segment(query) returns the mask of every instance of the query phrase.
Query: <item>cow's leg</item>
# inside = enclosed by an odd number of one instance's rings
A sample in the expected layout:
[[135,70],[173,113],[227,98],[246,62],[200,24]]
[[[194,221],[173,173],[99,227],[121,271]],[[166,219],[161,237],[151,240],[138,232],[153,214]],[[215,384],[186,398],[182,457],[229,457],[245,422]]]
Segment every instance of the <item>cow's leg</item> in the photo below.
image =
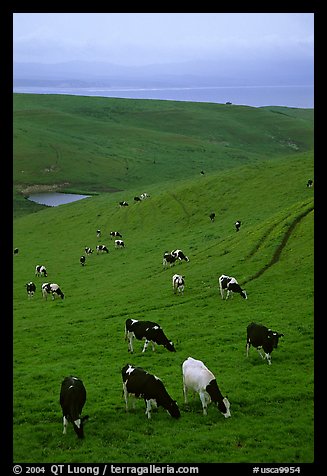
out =
[[156,350],[155,345],[156,344],[152,341],[151,340],[152,347],[152,351],[155,351]]
[[128,393],[125,381],[123,384],[123,391],[125,403],[125,407],[127,413],[128,411]]
[[224,299],[224,292],[221,284],[219,284],[220,290],[221,298]]
[[146,400],[146,409],[145,413],[147,416],[149,420],[151,417],[151,400]]
[[145,340],[144,346],[142,352],[144,353],[146,350],[150,341],[146,339]]
[[63,434],[66,434],[67,429],[68,421],[65,417],[64,415],[63,418]]
[[188,390],[183,380],[183,385],[184,401],[186,405],[188,402]]
[[200,391],[199,394],[202,404],[203,410],[203,415],[207,415],[207,399],[205,393],[202,391]]
[[265,357],[267,360],[269,365],[271,365],[271,355],[269,353],[265,353]]
[[249,349],[251,344],[249,343],[251,342],[247,342],[246,347],[246,354],[247,358],[249,354]]
[[257,348],[257,350],[261,358],[264,359],[265,357],[263,353],[262,354],[262,349],[261,348]]
[[134,335],[132,333],[128,332],[127,334],[128,344],[128,351],[131,353],[133,353],[133,341]]

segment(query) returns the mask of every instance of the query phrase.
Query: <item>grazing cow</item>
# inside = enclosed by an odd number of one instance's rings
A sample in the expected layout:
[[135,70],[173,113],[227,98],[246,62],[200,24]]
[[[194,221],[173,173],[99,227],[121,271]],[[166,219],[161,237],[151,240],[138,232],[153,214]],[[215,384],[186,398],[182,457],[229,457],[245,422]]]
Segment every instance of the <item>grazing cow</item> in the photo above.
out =
[[222,299],[224,299],[224,295],[226,291],[226,301],[230,295],[233,296],[233,293],[239,293],[242,298],[247,299],[247,294],[245,290],[241,288],[237,281],[234,277],[230,277],[226,275],[221,275],[219,278],[219,286]]
[[89,247],[85,247],[85,254],[88,255],[92,254],[94,250]]
[[313,180],[311,179],[310,178],[307,182],[307,187],[310,188],[313,186]]
[[205,173],[202,169],[200,173],[203,177]]
[[119,204],[122,208],[123,207],[128,206],[128,203],[125,201],[120,201]]
[[178,419],[181,415],[176,401],[171,398],[166,389],[162,381],[156,376],[149,373],[142,368],[133,366],[130,364],[126,364],[122,369],[123,390],[126,409],[128,411],[128,406],[129,398],[132,394],[136,398],[143,398],[146,405],[146,409],[145,413],[149,420],[151,417],[151,409],[161,406],[174,418]]
[[235,222],[235,226],[237,233],[239,230],[241,225],[241,221],[239,220]]
[[107,253],[109,252],[108,248],[104,245],[97,245],[96,248],[97,254],[106,252]]
[[166,336],[163,331],[159,324],[149,321],[144,321],[132,319],[128,318],[125,322],[125,340],[128,340],[128,351],[133,353],[133,339],[135,338],[139,340],[145,339],[144,346],[142,352],[145,352],[150,342],[151,342],[152,346],[152,350],[155,351],[155,345],[163,345],[167,350],[172,352],[176,352],[174,345]]
[[98,239],[99,238],[101,237],[101,231],[99,228],[96,233]]
[[84,255],[83,254],[80,258],[80,262],[83,267],[85,264],[86,259]]
[[134,199],[135,202],[140,202],[141,200],[142,199],[138,196],[135,196]]
[[163,266],[166,267],[167,267],[169,263],[170,268],[175,263],[178,258],[175,258],[177,257],[170,255],[172,254],[167,251],[166,251],[163,256]]
[[116,241],[115,239],[115,248],[124,248],[125,246],[124,241],[122,240],[117,239]]
[[184,290],[185,283],[184,278],[185,280],[185,276],[174,274],[172,278],[172,282],[173,288],[174,293],[176,294],[177,292],[183,294]]
[[48,294],[51,294],[52,296],[52,300],[56,299],[54,298],[60,296],[62,300],[63,298],[64,300],[64,294],[61,290],[58,284],[54,283],[43,283],[41,288],[43,297],[46,299],[47,299]]
[[79,438],[84,438],[84,433],[83,422],[89,418],[88,415],[81,417],[82,410],[86,401],[86,390],[81,379],[73,376],[65,377],[61,384],[60,397],[59,401],[62,409],[63,419],[63,434],[66,434],[67,428],[69,422],[73,423],[74,430],[78,437]]
[[19,252],[19,249],[17,248],[15,248],[13,253],[16,254],[20,253]]
[[189,357],[182,363],[183,385],[184,398],[186,405],[188,402],[188,391],[190,390],[199,394],[203,409],[203,414],[207,416],[207,407],[210,402],[214,402],[220,412],[227,418],[231,416],[230,409],[230,404],[227,398],[222,396],[215,377],[211,371],[206,367],[202,361]]
[[215,219],[215,215],[216,216],[214,212],[213,212],[211,213],[210,213],[209,217],[212,223]]
[[181,261],[185,260],[184,261],[188,262],[189,260],[189,258],[184,254],[182,250],[178,249],[171,251],[171,255],[175,257],[179,260]]
[[140,195],[140,199],[143,200],[150,197],[150,195],[145,192]]
[[110,238],[117,237],[123,238],[122,237],[122,235],[117,231],[111,231],[110,234]]
[[[277,348],[279,339],[280,337],[284,336],[284,334],[273,331],[265,326],[253,322],[247,326],[247,334],[246,353],[248,358],[249,349],[251,345],[256,348],[260,356],[267,359],[269,365],[271,365],[271,354],[274,348]],[[265,355],[262,354],[261,349],[264,351]]]
[[30,283],[26,283],[25,288],[26,286],[27,293],[29,298],[33,297],[36,290],[36,285],[32,282],[28,282]]
[[35,276],[42,277],[40,276],[47,277],[47,272],[46,268],[42,265],[36,265],[35,270]]

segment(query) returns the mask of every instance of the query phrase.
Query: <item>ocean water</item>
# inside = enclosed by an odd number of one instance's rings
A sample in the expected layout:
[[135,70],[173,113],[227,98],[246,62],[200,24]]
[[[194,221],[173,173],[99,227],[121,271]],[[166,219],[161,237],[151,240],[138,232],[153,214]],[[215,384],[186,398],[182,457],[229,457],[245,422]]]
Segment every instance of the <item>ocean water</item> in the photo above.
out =
[[119,88],[97,87],[14,87],[14,93],[47,94],[59,94],[85,96],[93,96],[123,98],[140,99],[152,99],[180,101],[222,103],[230,102],[233,104],[257,107],[268,106],[281,106],[297,108],[314,108],[314,85],[310,86],[259,86],[237,87],[207,87],[181,88],[177,87],[157,88]]

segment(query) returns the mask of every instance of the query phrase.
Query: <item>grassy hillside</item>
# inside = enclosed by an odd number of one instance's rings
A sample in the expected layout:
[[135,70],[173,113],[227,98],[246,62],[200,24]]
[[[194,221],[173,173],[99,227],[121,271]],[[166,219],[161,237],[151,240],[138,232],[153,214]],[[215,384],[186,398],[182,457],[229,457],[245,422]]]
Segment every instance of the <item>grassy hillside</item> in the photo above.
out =
[[[14,258],[14,462],[82,462],[155,463],[248,462],[295,463],[314,461],[313,394],[314,390],[313,341],[313,189],[306,188],[306,180],[313,176],[312,125],[305,113],[298,115],[282,108],[258,109],[212,105],[83,98],[82,104],[75,98],[15,96],[15,176],[17,188],[24,186],[18,168],[25,167],[29,184],[69,181],[75,187],[88,187],[91,182],[98,191],[110,186],[125,189],[114,194],[103,193],[81,201],[23,216],[14,220],[14,246],[21,250]],[[120,370],[127,363],[138,365],[160,377],[183,414],[176,422],[161,408],[147,421],[143,400],[137,401],[135,411],[125,414]],[[198,395],[187,406],[183,402],[181,364],[189,356],[202,360],[214,372],[222,393],[230,398],[232,418],[226,420],[212,405],[204,418]],[[59,397],[61,380],[71,373],[83,378],[88,396],[83,413],[91,416],[85,427],[85,441],[78,441],[71,426],[63,436]],[[161,347],[141,353],[142,343],[135,341],[135,354],[129,355],[124,337],[124,322],[127,317],[157,321],[177,347],[174,355]],[[245,358],[246,327],[253,320],[284,334],[269,367],[252,348]],[[221,273],[235,276],[248,293],[248,301],[236,295],[229,301],[220,300],[217,279]],[[34,276],[35,264],[45,264],[49,273],[47,280],[61,284],[65,300],[41,299],[41,279]],[[89,256],[83,269],[78,261],[86,245],[96,248],[96,229],[102,229],[101,243],[107,244],[110,254]],[[163,270],[162,252],[180,247],[191,260]],[[171,281],[174,271],[185,275],[186,286],[184,296],[173,295]],[[108,232],[121,231],[127,248],[115,251]],[[37,294],[29,301],[24,286],[30,279],[37,283]],[[146,190],[152,197],[140,203],[133,203],[132,197]],[[39,175],[40,169],[55,163],[54,173]],[[119,208],[118,200],[129,200],[130,207]],[[237,234],[233,223],[238,219],[244,223]],[[92,104],[104,106],[96,116]],[[209,213],[214,211],[217,219],[211,224]],[[210,171],[202,177],[198,172],[202,167]],[[163,176],[152,172],[158,165]],[[182,180],[185,163],[189,169]]]
[[34,190],[53,189],[82,192],[103,192],[115,190],[123,190],[198,176],[201,170],[210,173],[278,157],[296,155],[313,149],[313,110],[307,110],[276,107],[254,108],[244,106],[168,101],[141,100],[51,95],[14,94],[14,208],[15,216],[40,209],[37,205],[25,201],[24,197]]

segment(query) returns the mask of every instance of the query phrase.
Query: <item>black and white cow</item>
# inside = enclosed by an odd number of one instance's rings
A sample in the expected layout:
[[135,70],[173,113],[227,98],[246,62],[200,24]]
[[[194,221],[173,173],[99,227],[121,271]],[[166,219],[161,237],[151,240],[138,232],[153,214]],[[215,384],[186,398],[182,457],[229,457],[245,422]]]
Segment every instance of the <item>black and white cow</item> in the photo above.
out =
[[88,255],[92,254],[94,250],[89,247],[85,247],[85,251],[84,249],[86,255]]
[[172,282],[173,288],[174,293],[176,294],[177,292],[183,294],[185,285],[185,276],[183,276],[178,274],[174,274],[172,278]]
[[182,250],[178,249],[171,251],[171,255],[177,259],[181,261],[185,261],[188,262],[189,260],[189,258],[184,254]]
[[212,223],[215,219],[215,215],[216,216],[214,212],[213,212],[211,213],[210,213],[209,217]]
[[116,240],[115,241],[115,248],[124,248],[125,246],[125,244],[123,240],[118,239]]
[[[284,336],[284,334],[273,331],[265,326],[253,322],[247,326],[247,333],[246,354],[248,358],[249,349],[251,345],[256,348],[260,356],[267,359],[269,365],[271,365],[271,354],[274,348],[277,348],[279,339],[280,337]],[[265,355],[262,354],[261,349],[263,349]]]
[[96,248],[97,254],[101,253],[105,253],[103,252],[107,253],[109,252],[108,248],[104,245],[97,245]]
[[112,231],[111,230],[110,235],[111,240],[113,237],[117,237],[122,238],[122,235],[117,231]]
[[98,239],[99,238],[101,237],[101,231],[99,228],[96,233]]
[[140,197],[141,200],[145,200],[145,199],[150,197],[151,196],[147,193],[145,192],[141,194]]
[[15,248],[13,253],[16,254],[20,253],[19,252],[19,249],[17,248]]
[[174,256],[172,256],[170,252],[166,251],[163,256],[163,262],[162,262],[164,267],[167,267],[169,265],[170,268],[173,264],[174,265],[178,258]]
[[233,295],[233,293],[238,293],[243,299],[247,299],[247,294],[245,290],[241,288],[237,281],[234,277],[232,277],[225,275],[221,275],[218,280],[219,282],[219,286],[222,299],[224,299],[226,292],[226,299],[228,299],[228,297]]
[[42,277],[40,276],[47,277],[47,272],[46,268],[42,265],[36,265],[35,270],[35,276]]
[[36,292],[36,285],[32,282],[28,282],[30,283],[26,283],[25,288],[26,286],[27,293],[29,298],[33,297],[35,292]]
[[214,375],[205,365],[202,361],[189,357],[182,363],[183,386],[184,398],[186,405],[188,402],[188,392],[191,391],[199,394],[203,409],[203,414],[207,416],[207,406],[212,401],[217,407],[220,412],[227,418],[231,416],[230,409],[230,404],[227,398],[222,395]]
[[122,208],[123,207],[128,206],[128,203],[125,201],[120,201],[119,204]]
[[81,379],[73,376],[69,376],[64,378],[61,385],[60,396],[59,401],[62,409],[63,419],[63,434],[66,434],[68,423],[71,422],[75,432],[79,438],[84,438],[84,431],[83,422],[89,418],[88,415],[81,417],[82,410],[86,401],[86,389]]
[[85,264],[86,259],[84,255],[83,254],[80,258],[80,262],[83,267]]
[[[123,390],[126,409],[127,412],[129,409],[129,397],[133,396],[136,398],[143,398],[146,406],[146,410],[145,413],[150,420],[152,408],[162,407],[174,418],[178,419],[181,415],[176,401],[171,398],[166,389],[161,379],[156,376],[149,373],[140,367],[136,367],[130,364],[126,364],[122,369]],[[135,400],[134,399],[133,406],[134,407]]]
[[240,229],[241,225],[241,221],[239,220],[235,222],[235,227],[237,233]]
[[64,294],[61,290],[58,284],[54,283],[43,283],[41,288],[43,297],[46,299],[47,299],[47,297],[50,293],[52,296],[52,300],[54,300],[56,296],[57,297],[61,297],[61,299],[64,299]]
[[133,353],[133,339],[135,338],[139,340],[145,339],[144,346],[142,352],[145,352],[150,342],[151,342],[152,346],[152,350],[155,351],[155,345],[163,345],[167,350],[172,352],[176,352],[174,345],[166,336],[160,325],[154,322],[137,320],[128,318],[125,322],[125,340],[128,340],[128,351]]
[[310,178],[307,182],[307,187],[310,188],[313,186],[313,180],[311,179]]

